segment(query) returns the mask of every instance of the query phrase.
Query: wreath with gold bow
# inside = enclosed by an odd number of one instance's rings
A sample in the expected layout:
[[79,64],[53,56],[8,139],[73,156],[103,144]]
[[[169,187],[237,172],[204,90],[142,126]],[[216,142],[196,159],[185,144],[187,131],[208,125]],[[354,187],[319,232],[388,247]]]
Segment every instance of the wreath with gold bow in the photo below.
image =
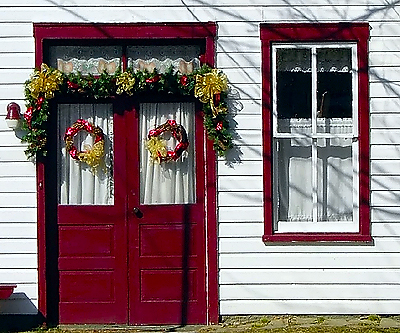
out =
[[[185,128],[181,125],[176,123],[176,120],[170,119],[163,124],[155,128],[150,130],[148,134],[148,140],[146,143],[146,148],[149,150],[151,159],[154,161],[162,162],[177,161],[181,157],[183,152],[188,149],[189,143],[187,135]],[[167,150],[166,141],[160,137],[161,134],[169,131],[172,135],[178,142],[174,150]]]
[[[83,162],[89,165],[93,170],[97,168],[101,163],[102,159],[104,155],[104,134],[101,128],[83,119],[79,119],[74,122],[72,126],[67,129],[64,136],[65,146],[66,144],[66,150],[73,159],[79,161]],[[79,151],[74,144],[74,137],[82,130],[87,132],[91,134],[94,138],[94,142],[92,147],[87,146],[85,151]]]
[[98,99],[114,97],[119,95],[128,97],[146,94],[163,93],[169,95],[181,95],[192,96],[202,103],[204,126],[210,139],[214,142],[214,148],[220,156],[224,156],[229,149],[233,147],[232,131],[227,118],[228,112],[227,97],[229,89],[226,75],[217,69],[213,69],[205,65],[189,74],[182,74],[171,69],[163,73],[158,73],[155,69],[152,71],[129,68],[124,71],[118,71],[114,74],[103,73],[97,76],[89,75],[84,76],[79,73],[66,74],[43,63],[40,69],[35,69],[29,80],[25,81],[25,97],[27,110],[24,115],[24,123],[23,128],[27,132],[21,141],[29,143],[25,153],[30,157],[40,154],[45,156],[47,152],[48,120],[50,111],[49,100],[58,95],[67,96],[76,96],[80,98]]

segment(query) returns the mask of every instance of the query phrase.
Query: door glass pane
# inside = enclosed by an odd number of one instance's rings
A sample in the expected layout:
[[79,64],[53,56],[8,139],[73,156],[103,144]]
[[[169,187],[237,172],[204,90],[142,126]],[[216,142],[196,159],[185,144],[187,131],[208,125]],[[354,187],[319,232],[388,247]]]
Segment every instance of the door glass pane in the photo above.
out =
[[128,67],[132,67],[136,70],[145,70],[152,72],[156,69],[158,73],[166,73],[171,67],[176,71],[187,74],[191,73],[196,69],[200,67],[200,63],[199,56],[201,52],[199,45],[139,45],[135,46],[127,46]]
[[[68,205],[112,205],[114,201],[113,158],[113,113],[111,104],[58,104],[58,200],[59,204]],[[83,119],[100,127],[103,131],[105,138],[105,155],[102,164],[94,170],[87,164],[73,159],[66,151],[64,139],[64,135],[66,131],[77,119]],[[78,151],[82,151],[90,149],[93,144],[93,136],[84,131],[80,131],[74,138],[74,144]]]
[[[186,204],[195,202],[195,138],[195,103],[141,103],[140,108],[140,199],[142,204]],[[149,131],[171,119],[175,120],[177,124],[182,125],[187,133],[189,144],[188,148],[177,161],[163,162],[159,163],[151,160],[149,152],[146,148],[147,138]],[[170,132],[165,132],[159,136],[166,140],[168,150],[173,151],[178,141],[172,136]]]
[[286,132],[290,131],[289,120],[294,118],[301,119],[307,118],[307,121],[311,124],[311,61],[311,53],[310,49],[286,49],[278,48],[276,52],[277,73],[276,74],[276,96],[278,123],[278,132]]
[[352,139],[340,138],[317,139],[317,145],[318,165],[317,169],[318,203],[318,221],[351,221],[353,218],[353,184]]
[[97,75],[106,71],[110,74],[115,73],[120,67],[122,55],[122,46],[104,46],[100,47],[84,46],[67,46],[51,46],[49,52],[49,66],[56,68],[65,73],[75,73],[79,72],[83,75],[89,75],[87,74]]
[[[323,48],[317,50],[317,95],[318,109],[317,114],[319,118],[352,118],[353,109],[352,102],[352,86],[352,53],[350,48]],[[330,128],[321,126],[317,128],[319,132],[329,132]],[[350,134],[352,129],[350,127]]]
[[277,204],[278,221],[312,221],[312,210],[313,206],[312,195],[312,167],[311,146],[312,140],[308,138],[299,139],[297,138],[290,139],[276,139],[276,152],[274,158],[274,187],[278,197]]

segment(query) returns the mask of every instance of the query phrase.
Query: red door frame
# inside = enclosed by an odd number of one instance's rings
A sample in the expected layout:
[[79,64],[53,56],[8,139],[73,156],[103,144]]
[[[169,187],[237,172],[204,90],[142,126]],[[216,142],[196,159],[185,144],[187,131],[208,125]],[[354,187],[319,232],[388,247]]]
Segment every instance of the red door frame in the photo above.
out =
[[[39,68],[44,58],[44,40],[91,39],[105,40],[120,39],[189,39],[201,39],[206,41],[206,50],[203,61],[211,66],[215,65],[215,39],[217,28],[216,24],[212,22],[207,23],[156,23],[116,24],[103,24],[87,23],[83,24],[61,23],[57,24],[47,23],[34,24],[35,50],[35,66]],[[218,289],[217,242],[217,231],[216,180],[216,155],[213,149],[213,145],[204,132],[205,189],[205,214],[206,268],[207,323],[217,323],[219,316]],[[48,286],[52,282],[47,280],[47,266],[57,264],[48,260],[46,233],[46,205],[45,180],[46,158],[38,158],[36,172],[37,179],[38,261],[39,311],[47,319],[48,309],[57,305],[48,303]]]

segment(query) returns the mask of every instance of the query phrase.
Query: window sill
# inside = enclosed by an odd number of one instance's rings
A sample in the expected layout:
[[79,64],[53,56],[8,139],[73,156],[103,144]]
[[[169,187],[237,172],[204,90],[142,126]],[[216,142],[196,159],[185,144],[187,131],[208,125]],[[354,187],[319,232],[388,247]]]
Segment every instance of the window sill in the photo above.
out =
[[277,233],[270,235],[263,235],[262,239],[266,244],[271,242],[276,243],[307,243],[305,242],[313,243],[317,242],[342,243],[373,243],[373,239],[370,235],[366,235],[358,233]]

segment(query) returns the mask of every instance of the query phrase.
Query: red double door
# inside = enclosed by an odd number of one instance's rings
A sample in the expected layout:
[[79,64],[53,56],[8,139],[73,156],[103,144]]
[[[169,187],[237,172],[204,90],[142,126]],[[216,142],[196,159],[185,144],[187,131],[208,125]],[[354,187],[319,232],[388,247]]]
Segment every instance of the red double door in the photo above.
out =
[[204,134],[200,115],[195,115],[195,128],[187,129],[195,132],[195,141],[194,145],[196,162],[196,203],[188,204],[158,205],[145,205],[140,203],[139,158],[139,110],[130,106],[122,112],[115,112],[113,117],[114,147],[113,167],[114,187],[114,201],[112,205],[58,205],[58,253],[59,323],[117,323],[140,324],[171,324],[206,323],[206,264],[205,227]]

